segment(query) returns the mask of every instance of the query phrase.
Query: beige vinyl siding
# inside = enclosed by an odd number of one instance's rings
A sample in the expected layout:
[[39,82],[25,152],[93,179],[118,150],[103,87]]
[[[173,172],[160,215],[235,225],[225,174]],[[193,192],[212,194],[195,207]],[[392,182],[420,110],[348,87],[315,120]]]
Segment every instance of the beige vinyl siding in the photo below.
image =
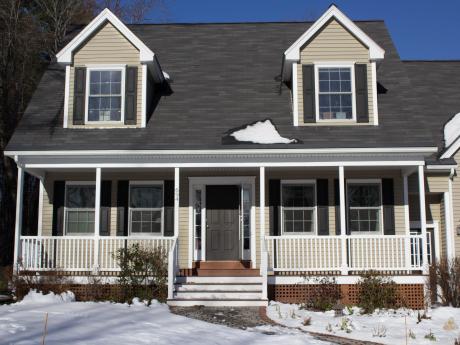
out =
[[[426,193],[442,193],[448,191],[448,184],[449,178],[448,174],[442,173],[425,173],[425,189]],[[408,185],[409,193],[418,193],[419,188],[418,183],[419,183],[418,178],[418,174],[416,173],[409,176],[408,181]]]
[[439,227],[440,247],[441,253],[439,253],[438,257],[441,257],[446,256],[447,252],[446,231],[445,207],[445,202],[444,197],[441,198],[440,207],[440,214]]
[[372,69],[369,57],[369,50],[354,36],[335,20],[332,20],[311,40],[301,49],[300,58],[300,63],[297,67],[297,78],[299,124],[308,126],[329,125],[368,125],[365,123],[359,123],[347,121],[330,123],[326,122],[304,124],[303,119],[304,110],[303,103],[303,85],[302,64],[313,64],[319,62],[346,62],[367,63],[368,95],[369,117],[369,124],[373,124],[374,120],[373,103],[372,90],[375,83],[372,79]]
[[[73,103],[74,77],[75,67],[84,66],[92,64],[111,64],[137,66],[138,70],[137,95],[137,117],[136,126],[129,127],[140,127],[142,123],[141,107],[142,93],[142,68],[139,58],[139,50],[132,45],[111,23],[107,23],[87,40],[74,54],[73,59],[73,64],[70,68],[69,83],[69,96],[68,127],[103,127],[99,124],[83,125],[74,126],[72,122],[73,118]],[[117,126],[110,123],[110,127]],[[119,125],[125,127],[124,123]]]

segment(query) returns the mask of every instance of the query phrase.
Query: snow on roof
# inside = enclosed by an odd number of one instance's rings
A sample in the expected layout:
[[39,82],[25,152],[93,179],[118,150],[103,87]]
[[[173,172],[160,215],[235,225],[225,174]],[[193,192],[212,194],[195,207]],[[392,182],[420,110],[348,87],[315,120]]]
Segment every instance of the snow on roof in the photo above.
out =
[[257,144],[277,144],[281,143],[285,144],[296,143],[299,141],[296,139],[292,139],[286,138],[281,136],[274,125],[271,121],[268,119],[263,121],[259,121],[253,124],[248,125],[241,129],[234,131],[228,135],[234,138],[240,142],[251,142]]
[[459,137],[460,133],[460,113],[458,113],[450,119],[446,124],[444,128],[444,134],[445,146],[446,148],[452,145],[453,142]]

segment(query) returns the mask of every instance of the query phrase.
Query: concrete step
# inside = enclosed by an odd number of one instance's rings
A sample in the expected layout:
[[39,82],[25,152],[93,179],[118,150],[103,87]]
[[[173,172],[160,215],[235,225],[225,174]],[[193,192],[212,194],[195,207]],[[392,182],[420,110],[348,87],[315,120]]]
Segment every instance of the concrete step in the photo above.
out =
[[268,300],[256,299],[193,299],[195,300],[187,299],[173,299],[167,301],[168,305],[173,306],[185,307],[196,306],[221,307],[249,307],[268,306]]
[[237,291],[176,291],[174,295],[174,299],[193,299],[191,300],[200,299],[213,299],[217,300],[221,299],[234,300],[260,299],[262,292],[260,291],[247,291],[243,292]]
[[237,291],[241,292],[250,291],[257,291],[262,292],[262,283],[248,284],[208,284],[190,283],[188,284],[176,284],[175,287],[176,291],[213,291],[217,292],[222,291]]
[[262,284],[262,277],[258,276],[236,276],[238,277],[232,276],[180,276],[176,277],[176,284]]

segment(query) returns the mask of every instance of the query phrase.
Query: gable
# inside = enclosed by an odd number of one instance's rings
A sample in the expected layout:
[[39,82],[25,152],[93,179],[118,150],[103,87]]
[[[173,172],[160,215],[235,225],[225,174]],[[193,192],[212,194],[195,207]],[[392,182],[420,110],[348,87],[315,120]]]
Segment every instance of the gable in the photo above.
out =
[[73,59],[75,65],[84,64],[109,63],[118,64],[122,63],[129,64],[139,64],[139,50],[108,21],[103,26],[89,37],[74,53]]
[[314,36],[300,49],[300,57],[301,63],[312,63],[318,61],[343,61],[352,60],[369,62],[369,49],[365,46],[341,24],[336,19],[332,19]]

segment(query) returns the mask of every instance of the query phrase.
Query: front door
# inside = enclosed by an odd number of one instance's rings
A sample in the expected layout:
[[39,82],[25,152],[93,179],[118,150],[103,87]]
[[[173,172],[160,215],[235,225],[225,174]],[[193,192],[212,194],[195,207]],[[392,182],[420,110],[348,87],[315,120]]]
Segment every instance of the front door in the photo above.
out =
[[239,204],[240,198],[239,187],[236,185],[207,185],[206,190],[206,260],[212,261],[215,260],[240,260],[239,249]]

